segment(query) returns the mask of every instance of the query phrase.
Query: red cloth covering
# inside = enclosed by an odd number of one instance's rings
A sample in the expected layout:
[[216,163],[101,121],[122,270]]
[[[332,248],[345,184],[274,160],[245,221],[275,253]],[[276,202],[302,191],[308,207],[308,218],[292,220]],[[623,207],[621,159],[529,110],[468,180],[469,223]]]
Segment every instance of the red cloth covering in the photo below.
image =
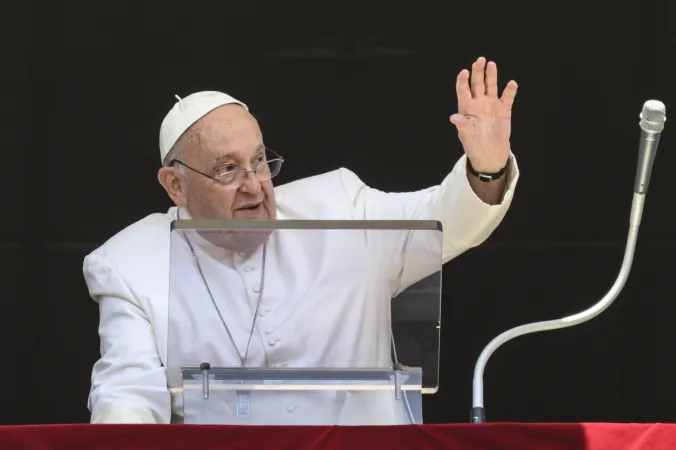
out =
[[518,424],[489,423],[485,424],[461,424],[385,427],[246,427],[199,425],[71,425],[15,426],[0,427],[0,450],[150,450],[154,449],[171,450],[253,449],[298,450],[308,449],[355,450],[363,448],[421,450],[429,449],[552,450],[618,450],[627,449],[676,450],[676,425],[663,424]]

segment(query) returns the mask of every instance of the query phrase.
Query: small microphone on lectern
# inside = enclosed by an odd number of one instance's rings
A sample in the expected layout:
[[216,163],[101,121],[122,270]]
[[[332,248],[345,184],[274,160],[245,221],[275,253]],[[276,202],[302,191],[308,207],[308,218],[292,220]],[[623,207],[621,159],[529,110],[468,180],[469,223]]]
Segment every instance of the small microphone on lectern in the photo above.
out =
[[639,145],[639,153],[634,192],[638,194],[647,194],[648,187],[660,137],[666,121],[666,110],[665,106],[662,102],[655,100],[650,100],[645,103],[642,111],[640,115],[640,121],[639,125],[641,130]]
[[666,121],[666,108],[662,102],[655,100],[650,100],[645,103],[640,116],[640,136],[638,162],[629,221],[629,231],[622,265],[618,277],[606,295],[597,303],[583,312],[560,319],[532,323],[516,327],[504,332],[492,340],[483,350],[475,366],[473,382],[473,402],[470,421],[474,423],[482,423],[486,421],[483,394],[483,373],[488,360],[493,353],[502,345],[512,339],[530,333],[560,329],[574,326],[589,321],[607,309],[618,296],[626,283],[631,269],[639,229],[643,212],[643,208],[660,137]]

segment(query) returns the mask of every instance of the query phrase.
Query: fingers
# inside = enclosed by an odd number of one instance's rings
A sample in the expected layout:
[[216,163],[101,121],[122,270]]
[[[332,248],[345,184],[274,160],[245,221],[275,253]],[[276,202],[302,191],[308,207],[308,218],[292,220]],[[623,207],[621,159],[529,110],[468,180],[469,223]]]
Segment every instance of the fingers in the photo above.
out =
[[486,94],[492,97],[497,98],[498,94],[498,81],[497,66],[495,62],[491,61],[487,63],[485,84],[486,88]]
[[472,67],[471,80],[471,88],[472,94],[474,98],[479,97],[485,95],[486,91],[486,87],[484,77],[484,73],[486,65],[486,59],[483,57],[479,57],[477,61],[473,63]]
[[[458,74],[456,82],[456,91],[458,99],[459,110],[462,113],[470,103],[474,99],[485,96],[498,98],[498,72],[496,63],[492,61],[488,62],[485,57],[479,57],[472,65],[471,73],[465,68]],[[516,82],[512,80],[506,86],[500,99],[500,101],[511,109],[516,95],[518,86]]]
[[464,69],[457,75],[456,86],[456,91],[459,105],[461,106],[467,104],[467,102],[471,101],[472,97],[469,85],[469,79],[470,75],[468,70]]
[[511,80],[506,86],[501,97],[501,102],[507,106],[511,109],[512,105],[513,105],[516,94],[517,93],[518,85],[515,80]]

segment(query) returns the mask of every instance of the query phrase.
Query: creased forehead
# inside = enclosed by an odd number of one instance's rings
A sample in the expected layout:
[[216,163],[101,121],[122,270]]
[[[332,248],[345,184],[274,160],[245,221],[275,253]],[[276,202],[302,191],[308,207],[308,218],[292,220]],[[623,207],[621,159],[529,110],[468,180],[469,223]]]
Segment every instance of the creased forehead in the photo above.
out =
[[200,136],[203,144],[214,143],[222,144],[238,138],[244,138],[259,137],[261,133],[257,122],[251,114],[239,105],[225,105],[212,111],[200,120]]

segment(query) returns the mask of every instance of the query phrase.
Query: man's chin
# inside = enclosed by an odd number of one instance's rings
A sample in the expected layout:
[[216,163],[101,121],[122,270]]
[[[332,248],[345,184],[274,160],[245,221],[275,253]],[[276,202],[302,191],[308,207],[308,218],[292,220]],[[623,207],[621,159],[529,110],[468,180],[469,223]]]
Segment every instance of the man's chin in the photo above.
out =
[[[231,251],[243,253],[251,253],[255,251],[265,243],[268,238],[272,233],[272,230],[256,229],[225,229],[223,230],[205,230],[199,232],[200,236],[215,246],[227,249]],[[230,220],[241,221],[266,221],[275,219],[276,214],[271,214],[264,204],[260,204],[258,208],[251,210],[235,210]]]
[[252,253],[266,242],[267,238],[272,234],[272,230],[259,230],[254,229],[250,230],[213,230],[200,232],[200,235],[214,246],[241,253]]

